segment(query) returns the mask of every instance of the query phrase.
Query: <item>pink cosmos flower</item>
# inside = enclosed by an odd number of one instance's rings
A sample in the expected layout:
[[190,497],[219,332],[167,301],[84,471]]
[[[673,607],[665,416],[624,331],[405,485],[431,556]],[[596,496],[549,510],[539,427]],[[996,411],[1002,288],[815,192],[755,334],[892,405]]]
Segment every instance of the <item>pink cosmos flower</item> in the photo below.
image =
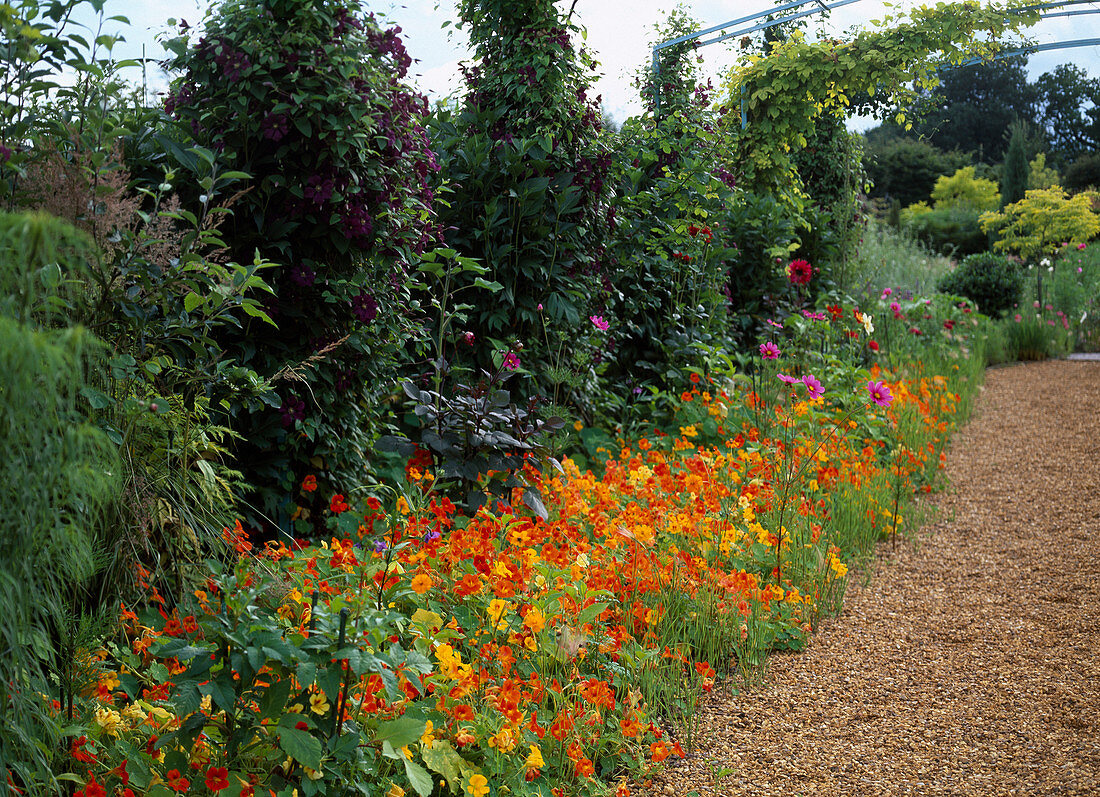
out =
[[801,379],[783,374],[778,372],[777,377],[781,382],[792,385],[798,383],[802,381]]
[[881,296],[882,299],[886,299],[888,297],[892,294],[892,289],[888,287],[883,289]]
[[600,331],[606,331],[610,328],[608,322],[601,316],[594,315],[589,317],[590,320],[596,329]]
[[778,359],[780,355],[780,351],[774,342],[761,343],[759,347],[760,353],[763,358],[771,360]]
[[870,395],[871,400],[878,406],[887,407],[892,403],[893,397],[888,387],[882,381],[869,381],[867,384],[867,389]]
[[1087,244],[1083,243],[1079,243],[1077,246],[1078,251],[1086,249],[1087,245]]
[[895,301],[890,304],[890,309],[893,313],[896,320],[901,318],[901,308],[899,303]]
[[807,375],[802,378],[802,381],[807,388],[809,398],[816,399],[824,395],[824,392],[820,381],[811,375]]
[[516,353],[509,351],[504,357],[502,363],[502,367],[507,370],[517,370],[520,366],[520,358]]

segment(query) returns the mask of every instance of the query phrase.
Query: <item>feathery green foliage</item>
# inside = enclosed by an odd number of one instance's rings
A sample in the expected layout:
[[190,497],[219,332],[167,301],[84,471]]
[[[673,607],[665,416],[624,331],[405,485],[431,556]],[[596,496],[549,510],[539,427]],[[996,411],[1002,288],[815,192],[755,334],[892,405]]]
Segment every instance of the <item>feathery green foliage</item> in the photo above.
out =
[[28,779],[31,771],[49,775],[48,763],[57,729],[39,695],[51,679],[66,698],[84,684],[78,647],[96,634],[98,607],[118,596],[97,594],[96,584],[110,565],[107,538],[118,492],[119,465],[115,448],[82,412],[84,373],[100,344],[81,328],[42,332],[0,315],[0,477],[5,486],[0,531],[0,669],[0,681],[11,686],[11,700],[0,700],[0,772],[9,767],[21,781]]

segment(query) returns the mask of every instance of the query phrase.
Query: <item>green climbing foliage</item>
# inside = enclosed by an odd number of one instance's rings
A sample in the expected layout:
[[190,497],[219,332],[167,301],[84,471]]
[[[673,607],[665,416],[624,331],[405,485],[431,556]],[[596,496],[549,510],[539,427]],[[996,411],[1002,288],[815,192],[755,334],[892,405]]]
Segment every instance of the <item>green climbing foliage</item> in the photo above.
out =
[[[801,182],[792,161],[792,153],[804,147],[822,115],[860,110],[883,115],[888,109],[906,106],[920,90],[938,85],[937,66],[946,63],[958,65],[970,58],[989,58],[1004,48],[1007,38],[1039,19],[1038,13],[1021,0],[985,4],[971,0],[914,9],[907,15],[899,13],[873,22],[873,28],[857,32],[850,40],[807,41],[799,32],[772,46],[767,56],[749,55],[731,73],[726,85],[732,108],[743,104],[745,128],[738,138],[734,154],[742,185],[774,191],[798,213],[805,203]],[[903,112],[898,112],[896,121],[909,127]],[[726,123],[741,123],[736,114],[729,114]]]

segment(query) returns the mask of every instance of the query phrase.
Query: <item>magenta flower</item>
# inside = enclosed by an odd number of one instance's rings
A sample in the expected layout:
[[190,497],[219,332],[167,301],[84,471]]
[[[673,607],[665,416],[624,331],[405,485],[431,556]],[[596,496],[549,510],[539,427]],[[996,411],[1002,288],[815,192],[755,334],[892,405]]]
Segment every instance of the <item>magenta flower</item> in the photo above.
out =
[[780,381],[791,385],[799,383],[802,381],[801,379],[783,374],[778,372],[777,377]]
[[791,284],[796,285],[806,285],[811,281],[813,273],[813,268],[809,262],[801,259],[790,262],[786,269],[787,277]]
[[608,322],[601,316],[594,315],[589,317],[590,320],[596,329],[600,331],[606,331],[610,328]]
[[807,375],[802,378],[802,381],[807,388],[809,397],[811,399],[817,399],[824,395],[824,391],[820,382],[820,381],[811,375]]
[[893,397],[888,387],[882,381],[871,381],[867,383],[867,389],[871,399],[877,406],[887,407],[892,403]]
[[883,289],[881,296],[882,299],[886,299],[888,297],[892,294],[892,289],[888,287]]
[[1077,248],[1079,251],[1087,248],[1087,244],[1083,243],[1078,243]]
[[778,359],[780,355],[780,351],[774,342],[761,343],[759,348],[761,356],[765,359],[773,360]]
[[502,367],[507,370],[517,370],[520,366],[520,358],[516,353],[509,351],[504,357],[502,363]]

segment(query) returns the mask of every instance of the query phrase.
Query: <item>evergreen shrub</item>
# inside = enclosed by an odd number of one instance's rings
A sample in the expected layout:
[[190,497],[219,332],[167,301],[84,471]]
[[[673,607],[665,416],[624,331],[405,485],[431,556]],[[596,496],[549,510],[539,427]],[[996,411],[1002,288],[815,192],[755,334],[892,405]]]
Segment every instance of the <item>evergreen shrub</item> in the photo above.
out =
[[991,317],[997,317],[1018,303],[1023,285],[1023,274],[1019,267],[1005,256],[987,252],[969,256],[962,261],[957,268],[940,279],[936,288],[943,293],[965,296],[975,302],[981,312]]

